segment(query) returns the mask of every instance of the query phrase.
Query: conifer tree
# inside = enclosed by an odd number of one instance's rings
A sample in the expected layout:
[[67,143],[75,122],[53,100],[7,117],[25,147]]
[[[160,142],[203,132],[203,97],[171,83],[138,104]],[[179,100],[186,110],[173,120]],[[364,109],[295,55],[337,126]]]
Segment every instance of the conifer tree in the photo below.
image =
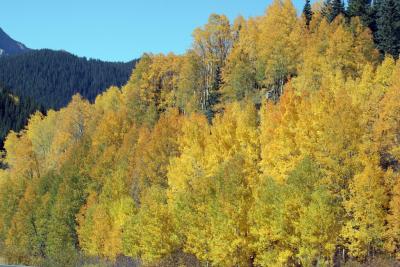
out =
[[308,28],[310,23],[310,22],[312,18],[313,13],[311,7],[310,0],[306,0],[306,2],[303,9],[303,14],[306,21],[306,24]]
[[370,26],[372,22],[372,13],[371,0],[349,0],[348,5],[347,11],[347,15],[350,17],[355,17],[357,16],[361,18],[361,20],[365,26]]
[[337,16],[341,14],[345,14],[345,10],[343,1],[341,0],[328,0],[324,2],[321,13],[326,17],[329,22],[332,22]]
[[[306,1],[302,20],[290,0],[275,0],[264,16],[246,20],[239,18],[232,26],[225,16],[212,15],[206,25],[195,32],[194,46],[184,55],[144,55],[124,88],[113,87],[98,97],[93,104],[76,95],[65,109],[32,115],[23,131],[10,133],[5,142],[5,153],[0,152],[0,162],[6,169],[0,169],[0,256],[9,261],[34,266],[87,266],[86,258],[94,265],[120,266],[119,258],[152,266],[339,266],[338,258],[366,261],[383,254],[400,258],[400,65],[390,54],[381,62],[370,31],[357,16],[348,20],[343,15],[343,3],[339,0],[328,0],[321,12],[311,13],[310,1]],[[351,17],[369,9],[367,0],[351,0]],[[398,4],[397,0],[376,0],[382,2]]]
[[396,58],[398,58],[400,51],[400,1],[396,0],[380,0],[376,3],[377,13],[377,17],[376,24],[377,30],[376,35],[377,47],[381,52],[390,54]]

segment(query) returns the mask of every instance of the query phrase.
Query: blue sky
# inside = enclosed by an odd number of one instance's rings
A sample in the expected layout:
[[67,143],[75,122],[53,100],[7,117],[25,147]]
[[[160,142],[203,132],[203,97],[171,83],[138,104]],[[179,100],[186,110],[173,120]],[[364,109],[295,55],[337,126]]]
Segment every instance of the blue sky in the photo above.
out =
[[[272,0],[139,0],[3,0],[1,4],[1,13],[0,27],[13,38],[32,48],[64,49],[77,55],[113,61],[126,61],[138,57],[145,52],[166,53],[171,51],[178,54],[185,52],[190,46],[192,41],[191,34],[194,28],[201,26],[206,23],[210,13],[223,13],[233,20],[236,16],[241,15],[245,17],[262,15]],[[297,9],[302,9],[303,0],[294,0]]]

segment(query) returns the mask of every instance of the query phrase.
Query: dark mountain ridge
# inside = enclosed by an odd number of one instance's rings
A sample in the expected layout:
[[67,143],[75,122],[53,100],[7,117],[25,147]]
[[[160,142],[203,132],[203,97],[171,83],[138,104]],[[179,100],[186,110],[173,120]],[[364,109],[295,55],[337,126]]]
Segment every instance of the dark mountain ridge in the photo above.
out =
[[8,34],[4,32],[2,28],[0,26],[0,57],[3,56],[19,54],[24,53],[30,51],[30,49],[28,48],[23,44],[11,38]]
[[33,50],[14,40],[0,28],[0,149],[2,149],[4,139],[10,130],[19,131],[25,126],[30,115],[37,110],[45,112],[49,109],[58,109],[67,105],[73,95],[78,93],[91,102],[101,93],[111,86],[121,86],[127,82],[137,61],[133,60],[128,62],[109,62],[77,56],[63,50],[57,51],[47,49]]
[[135,65],[137,60],[126,62],[105,62],[100,60],[90,59],[83,57],[78,57],[70,53],[63,51],[57,51],[46,49],[32,50],[26,53],[10,56],[0,58],[0,82],[2,83],[13,92],[21,96],[30,97],[46,108],[52,108],[57,109],[66,105],[74,94],[78,93],[92,102],[97,95],[113,85],[120,86],[126,83]]
[[[18,96],[12,93],[8,90],[0,85],[0,149],[4,148],[3,147],[3,142],[10,130],[18,131],[23,128],[26,124],[30,115],[36,111],[45,112],[42,106],[35,103],[32,99]],[[1,169],[1,163],[0,166]]]

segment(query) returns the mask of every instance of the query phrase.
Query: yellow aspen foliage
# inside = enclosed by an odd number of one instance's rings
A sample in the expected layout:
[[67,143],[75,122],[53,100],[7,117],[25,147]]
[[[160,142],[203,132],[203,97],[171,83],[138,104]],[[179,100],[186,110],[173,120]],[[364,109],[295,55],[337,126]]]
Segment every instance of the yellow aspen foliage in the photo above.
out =
[[357,115],[359,110],[352,102],[346,91],[339,87],[343,83],[339,75],[339,81],[332,83],[335,91],[325,90],[310,94],[304,93],[299,97],[289,86],[278,104],[268,103],[262,111],[260,140],[261,144],[261,167],[264,174],[281,182],[285,181],[287,176],[304,156],[312,156],[319,163],[326,172],[326,178],[334,184],[345,184],[357,169],[359,164],[355,157],[362,142],[362,126]]
[[222,73],[223,85],[221,89],[224,102],[231,102],[235,100],[241,100],[247,98],[251,99],[256,102],[260,102],[262,93],[261,86],[261,80],[264,75],[260,69],[260,64],[257,64],[257,47],[259,35],[258,27],[260,19],[249,19],[251,20],[238,22],[238,26],[237,36],[233,47],[226,60],[226,64]]
[[79,241],[82,248],[88,255],[101,256],[113,260],[123,252],[122,240],[123,228],[128,220],[132,217],[135,211],[133,200],[126,192],[121,191],[122,187],[126,190],[126,185],[122,184],[120,179],[114,175],[103,188],[103,192],[98,197],[93,192],[86,205],[81,210],[77,218],[79,226],[77,229],[79,236]]
[[164,111],[170,107],[175,107],[176,96],[175,96],[178,84],[179,74],[182,58],[171,53],[167,55],[144,55],[143,57],[136,67],[127,85],[130,90],[137,91],[137,97],[145,103],[141,104],[149,106],[154,104],[158,111]]
[[157,118],[157,109],[156,105],[152,99],[150,93],[141,84],[141,79],[147,79],[147,73],[151,65],[152,60],[150,55],[144,54],[139,62],[136,66],[128,82],[122,89],[124,106],[126,110],[127,114],[127,119],[133,122],[138,125],[145,124],[150,125],[154,124]]
[[57,125],[57,132],[55,133],[51,148],[51,161],[49,164],[53,167],[60,166],[60,161],[65,160],[67,150],[79,141],[84,135],[87,130],[91,112],[91,108],[89,102],[78,95],[75,95],[69,105],[65,108],[59,111],[59,122]]
[[171,201],[173,201],[176,193],[187,190],[188,182],[195,173],[197,169],[204,168],[205,162],[204,157],[206,141],[210,132],[208,122],[204,116],[196,114],[192,114],[182,122],[182,134],[179,138],[179,149],[180,153],[179,157],[172,158],[169,165],[167,175],[170,194],[169,197]]
[[344,24],[344,19],[340,18],[337,18],[334,23],[338,23],[337,27],[330,35],[328,41],[328,47],[326,51],[326,61],[333,70],[341,69],[345,76],[357,77],[361,74],[362,68],[366,63],[375,64],[377,61],[379,55],[374,45],[371,32],[364,28],[358,18],[352,20],[349,26]]
[[262,159],[260,163],[261,169],[263,173],[281,182],[285,180],[287,175],[294,167],[300,159],[300,153],[295,138],[297,130],[296,126],[298,118],[299,106],[301,99],[293,93],[293,89],[287,88],[279,103],[267,102],[261,111],[260,139],[261,149],[261,155]]
[[228,159],[219,165],[220,167],[212,178],[212,182],[211,189],[215,190],[216,196],[209,199],[207,216],[211,222],[210,229],[213,238],[209,241],[209,247],[210,249],[209,256],[213,263],[217,265],[231,266],[238,265],[245,265],[253,261],[252,238],[250,231],[250,226],[248,218],[248,213],[253,202],[250,182],[248,177],[246,177],[246,164],[244,161],[245,156],[238,155],[234,158]]
[[324,58],[321,54],[325,51],[327,47],[328,33],[329,25],[325,19],[321,20],[318,13],[314,15],[315,19],[312,20],[310,27],[310,31],[307,35],[306,43],[302,54],[301,55],[301,64],[298,69],[298,75],[293,80],[294,87],[298,90],[314,91],[319,89],[320,85],[323,75],[322,67],[324,64]]
[[88,171],[92,177],[99,181],[102,181],[108,177],[115,167],[117,163],[117,153],[123,142],[127,133],[129,132],[129,123],[125,118],[125,113],[121,111],[118,112],[110,111],[103,114],[103,115],[96,119],[96,124],[91,131],[91,146],[87,162],[86,161]]
[[366,64],[364,68],[363,72],[360,78],[355,80],[351,79],[348,80],[345,85],[349,92],[349,94],[353,101],[353,105],[359,107],[361,111],[360,114],[360,122],[367,127],[366,130],[371,133],[372,131],[372,126],[379,112],[378,105],[379,102],[384,95],[384,91],[376,85],[375,81],[375,71],[372,65]]
[[202,78],[198,74],[201,69],[201,63],[200,58],[197,54],[192,51],[188,51],[188,53],[183,56],[181,68],[179,73],[179,77],[177,85],[177,89],[175,93],[176,99],[176,105],[183,113],[188,114],[193,112],[197,112],[201,110],[200,100],[202,92],[201,90],[203,82]]
[[153,185],[159,185],[162,187],[166,188],[168,184],[167,177],[167,167],[169,164],[170,159],[178,155],[178,139],[180,135],[182,118],[176,109],[174,109],[162,115],[160,119],[150,133],[145,130],[141,131],[138,140],[137,148],[134,153],[131,163],[130,175],[132,178],[134,183],[137,183],[139,191]]
[[2,215],[0,218],[0,236],[3,243],[7,236],[10,228],[11,228],[14,215],[18,212],[20,200],[22,199],[25,193],[26,185],[25,180],[18,176],[14,176],[16,173],[11,173],[3,169],[0,173],[0,211]]
[[[6,236],[5,242],[9,261],[24,262],[32,264],[42,264],[41,262],[46,254],[45,248],[47,231],[49,220],[49,212],[46,208],[50,203],[51,194],[43,192],[43,185],[45,178],[41,177],[35,177],[27,186],[24,193],[19,200],[18,207],[14,214]],[[7,215],[6,211],[3,215]]]
[[94,223],[93,220],[93,215],[95,211],[95,206],[98,197],[96,192],[89,192],[86,200],[86,204],[81,207],[79,212],[76,217],[77,225],[78,223],[77,231],[79,239],[79,244],[85,252],[89,255],[97,255],[99,250],[97,243],[93,240],[98,237],[92,236]]
[[209,64],[217,66],[222,66],[223,63],[228,54],[231,47],[232,38],[232,34],[228,18],[224,15],[213,14],[209,16],[208,23],[202,28],[198,28],[193,32],[194,40],[194,49],[198,55],[199,55],[203,58],[205,65]]
[[392,192],[387,219],[388,225],[385,234],[385,249],[394,255],[398,260],[400,256],[400,188],[399,177],[397,176],[397,180],[393,187]]
[[98,111],[99,112],[103,112],[112,111],[117,112],[121,107],[123,103],[122,93],[120,89],[114,86],[109,88],[104,92],[96,97],[95,103],[95,107]]
[[246,264],[252,260],[251,239],[249,232],[248,213],[253,201],[252,190],[257,186],[259,173],[257,167],[260,157],[257,127],[257,114],[252,103],[239,104],[235,103],[226,107],[223,115],[216,118],[206,147],[207,172],[211,175],[211,189],[215,189],[216,195],[211,198],[211,208],[209,216],[211,220],[211,231],[214,238],[210,245],[210,257],[215,264],[227,265]]
[[309,204],[301,208],[301,213],[297,230],[300,234],[300,243],[298,253],[298,257],[304,266],[310,266],[316,262],[321,266],[330,266],[333,262],[333,256],[335,252],[340,229],[341,229],[340,220],[341,210],[337,204],[337,200],[327,188],[320,187],[311,194],[311,198]]
[[265,16],[261,18],[259,27],[260,33],[258,43],[258,52],[265,69],[265,77],[264,82],[268,89],[270,89],[275,98],[283,94],[283,86],[287,79],[294,75],[299,61],[300,51],[301,46],[299,46],[300,34],[297,34],[297,29],[300,25],[295,8],[290,0],[283,1],[277,0],[267,9]]
[[331,23],[326,18],[332,3],[315,4],[310,24],[304,21],[290,0],[274,0],[263,16],[246,19],[238,17],[232,24],[225,15],[212,14],[206,24],[193,32],[193,44],[185,54],[144,54],[136,65],[127,83],[120,88],[113,86],[97,96],[93,104],[76,94],[65,108],[32,114],[25,128],[18,132],[9,132],[0,155],[0,257],[12,263],[34,266],[122,265],[121,260],[148,266],[334,266],[351,265],[351,260],[376,266],[384,256],[389,261],[400,260],[400,134],[400,64],[392,57],[379,55],[370,29],[357,19],[339,14]]
[[11,131],[7,137],[5,141],[4,147],[7,152],[4,162],[10,166],[11,166],[11,171],[15,176],[24,177],[31,179],[40,176],[40,168],[38,159],[32,148],[32,143],[28,137],[25,130],[20,133],[16,133]]
[[385,191],[384,182],[385,174],[378,165],[377,158],[372,155],[364,155],[360,158],[364,165],[364,169],[354,176],[350,184],[350,193],[348,198],[344,203],[348,218],[342,230],[342,235],[345,245],[348,249],[350,255],[359,259],[364,259],[368,256],[372,256],[383,249],[383,244],[386,220],[385,210],[388,204],[388,197]]
[[361,76],[365,64],[376,65],[379,55],[373,44],[373,39],[371,33],[363,27],[358,19],[353,19],[349,25],[345,23],[345,19],[339,15],[330,25],[325,19],[320,20],[317,13],[317,20],[311,24],[309,35],[307,39],[304,51],[302,54],[302,63],[298,70],[298,76],[294,78],[294,87],[298,90],[314,91],[320,89],[327,73],[335,74],[339,70],[345,78],[357,78]]
[[5,243],[8,249],[8,256],[11,261],[28,262],[35,243],[33,239],[34,235],[35,227],[33,214],[33,210],[35,207],[35,197],[36,193],[33,186],[31,185],[27,187],[27,188],[22,199],[20,201],[18,206],[18,210],[13,217],[10,229],[9,229]]
[[[128,145],[130,147],[134,146],[137,138],[136,130],[133,126],[129,131],[119,125],[121,121],[123,126],[127,122],[116,118],[113,120],[102,120],[98,127],[106,127],[97,132],[93,135],[97,137],[92,144],[92,157],[97,157],[90,173],[102,188],[100,193],[91,192],[86,205],[82,207],[77,217],[78,225],[79,242],[83,250],[90,255],[99,256],[113,260],[122,253],[122,238],[123,228],[125,224],[135,211],[134,201],[130,196],[128,173],[128,163],[131,152],[121,148],[122,144]],[[110,133],[111,136],[97,136],[97,133]],[[115,114],[115,112],[111,111],[105,114],[104,117],[111,114]]]
[[348,179],[350,179],[359,166],[356,156],[358,153],[362,139],[363,128],[359,121],[359,109],[352,105],[351,99],[345,90],[339,89],[336,93],[328,90],[322,90],[310,98],[311,102],[309,108],[305,108],[299,107],[303,110],[299,114],[298,130],[295,141],[303,155],[311,155],[321,164],[323,169],[326,171],[326,175],[334,185],[346,184]]
[[381,101],[379,106],[380,108],[379,117],[376,122],[375,127],[375,137],[379,150],[384,161],[385,167],[388,167],[396,163],[392,162],[400,160],[400,154],[398,136],[400,129],[399,115],[400,109],[399,101],[400,97],[399,91],[400,85],[398,78],[400,74],[400,66],[398,63],[391,76],[385,83],[389,86],[385,95]]
[[249,102],[247,103],[234,103],[227,106],[222,116],[218,116],[213,120],[214,125],[211,129],[211,134],[207,141],[206,157],[207,163],[207,168],[210,172],[214,172],[213,167],[218,168],[219,164],[235,158],[239,155],[243,156],[245,166],[244,172],[246,173],[249,185],[255,185],[257,182],[258,171],[257,170],[257,165],[260,157],[257,124],[257,113],[253,104]]
[[141,258],[145,263],[155,263],[163,257],[168,255],[178,249],[179,241],[175,233],[175,229],[173,221],[168,209],[166,192],[165,189],[157,185],[154,185],[145,191],[141,200],[141,205],[139,210],[127,223],[124,230],[124,253],[129,256]]
[[32,148],[38,160],[40,167],[43,171],[47,171],[51,167],[49,157],[51,157],[51,148],[54,137],[58,129],[57,127],[58,123],[58,113],[50,109],[44,117],[42,113],[36,113],[32,115],[28,123],[26,133],[32,144]]
[[[159,54],[160,55],[145,54],[135,68],[128,83],[122,89],[122,98],[128,119],[134,122],[138,125],[145,124],[149,126],[153,126],[158,118],[159,113],[178,106],[182,105],[182,92],[178,90],[180,85],[180,81],[181,69],[184,61],[183,57],[172,54],[167,55]],[[178,99],[181,102],[177,103]]]
[[386,92],[389,87],[391,86],[393,81],[395,81],[393,78],[394,72],[396,67],[396,63],[394,59],[394,58],[389,55],[387,56],[385,56],[385,57],[381,64],[377,67],[375,79],[376,86],[385,92]]
[[352,35],[352,49],[354,52],[355,59],[357,62],[354,67],[354,69],[359,76],[360,71],[364,65],[368,63],[376,66],[379,62],[379,52],[375,45],[373,41],[373,34],[369,27],[364,27],[360,18],[358,17],[352,17],[349,26],[349,30]]
[[206,141],[210,132],[207,120],[204,116],[197,114],[193,114],[183,121],[182,128],[182,134],[179,139],[179,144],[180,156],[172,159],[168,168],[168,205],[179,233],[180,239],[185,238],[184,250],[189,253],[195,253],[197,258],[201,260],[209,260],[208,247],[207,243],[211,236],[205,211],[206,204],[202,202],[204,193],[201,191],[207,191],[204,180],[200,181],[203,176],[205,165],[205,151]]
[[209,117],[210,118],[215,111],[214,105],[218,103],[218,94],[221,84],[221,80],[222,68],[224,67],[226,59],[233,45],[233,34],[229,20],[225,15],[211,14],[209,17],[207,24],[200,28],[195,29],[193,33],[193,42],[192,49],[199,59],[200,65],[200,69],[199,73],[201,81],[199,100],[200,100],[200,109],[206,112]]
[[251,212],[251,232],[255,238],[253,244],[255,251],[255,263],[262,266],[283,266],[298,265],[309,266],[316,262],[323,266],[332,262],[333,255],[340,226],[338,222],[339,208],[334,203],[335,199],[323,184],[324,175],[316,163],[310,157],[304,157],[288,175],[287,180],[283,183],[264,175],[256,192],[255,202]]
[[[249,229],[247,214],[252,202],[252,188],[258,180],[257,166],[259,158],[256,124],[256,113],[252,105],[242,106],[238,104],[232,104],[226,108],[223,115],[219,115],[214,121],[215,125],[206,130],[194,131],[198,126],[196,121],[190,122],[192,126],[188,129],[184,125],[182,141],[181,155],[172,162],[168,174],[170,189],[170,206],[177,222],[177,228],[181,230],[184,239],[186,240],[184,250],[195,254],[198,258],[220,265],[228,265],[243,264],[251,261],[251,256]],[[213,235],[214,239],[208,240]]]

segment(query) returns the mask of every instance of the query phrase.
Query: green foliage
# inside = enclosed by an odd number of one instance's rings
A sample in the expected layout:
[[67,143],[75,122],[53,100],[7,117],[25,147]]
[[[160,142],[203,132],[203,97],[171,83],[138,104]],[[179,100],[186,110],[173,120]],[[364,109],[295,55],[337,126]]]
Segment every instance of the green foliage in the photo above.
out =
[[11,130],[16,131],[20,131],[27,124],[29,116],[33,113],[38,110],[43,112],[44,109],[29,98],[23,97],[19,97],[13,94],[7,90],[0,87],[0,149],[2,149],[4,140],[7,135]]
[[307,27],[309,27],[312,17],[313,13],[310,2],[310,0],[306,0],[306,2],[304,6],[302,13],[303,12],[304,19],[305,17]]
[[[2,163],[8,168],[0,170],[0,252],[9,262],[35,266],[79,266],[83,264],[165,266],[340,266],[344,262],[366,264],[391,264],[392,259],[400,259],[400,193],[399,170],[400,63],[388,55],[381,63],[370,30],[357,18],[347,19],[342,16],[343,6],[340,1],[329,2],[325,10],[311,9],[308,1],[303,18],[297,16],[296,10],[289,0],[276,0],[263,16],[246,20],[240,17],[232,24],[225,16],[213,14],[205,26],[195,30],[193,48],[183,55],[145,54],[137,65],[127,84],[120,88],[113,86],[97,97],[93,104],[76,94],[65,108],[32,115],[25,129],[7,135]],[[351,2],[352,17],[361,10],[360,2]],[[331,21],[324,19],[326,9],[330,9]]]
[[345,13],[344,2],[341,0],[327,0],[323,3],[322,12],[323,14],[329,22],[330,22],[334,21],[337,16],[346,14]]
[[377,15],[376,24],[377,29],[376,32],[377,46],[382,52],[387,53],[398,59],[400,52],[400,5],[399,1],[393,0],[379,0],[376,4]]
[[127,81],[136,61],[125,63],[112,63],[78,57],[63,51],[55,51],[43,49],[9,57],[2,57],[0,60],[0,81],[15,94],[24,98],[29,97],[35,100],[35,102],[47,109],[51,108],[58,109],[68,104],[74,94],[78,93],[90,100],[94,100],[97,95],[112,85],[121,86]]
[[367,26],[371,27],[373,23],[373,9],[371,3],[373,2],[370,0],[350,0],[348,3],[347,11],[347,15],[350,17],[360,17],[364,25]]
[[274,265],[278,266],[299,263],[307,267],[315,263],[323,266],[332,264],[337,238],[339,234],[340,224],[338,220],[340,213],[340,207],[338,201],[323,182],[324,175],[313,160],[306,158],[298,164],[288,177],[286,183],[282,184],[271,178],[265,178],[259,190],[258,197],[255,204],[254,211],[252,232],[256,235],[256,243],[257,250],[256,262],[261,265],[266,266]]

